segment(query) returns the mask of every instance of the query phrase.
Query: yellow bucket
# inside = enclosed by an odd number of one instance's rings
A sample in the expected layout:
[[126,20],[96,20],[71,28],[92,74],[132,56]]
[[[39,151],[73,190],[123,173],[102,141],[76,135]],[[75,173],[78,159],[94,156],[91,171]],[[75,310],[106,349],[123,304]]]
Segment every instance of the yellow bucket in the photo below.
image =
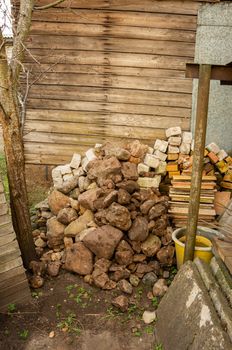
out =
[[[197,257],[208,263],[210,262],[213,256],[212,251],[212,245],[211,241],[207,238],[201,235],[200,236],[201,232],[199,232],[199,233],[196,237],[196,243],[194,257],[195,258]],[[172,234],[172,238],[175,243],[177,265],[178,270],[182,264],[183,264],[185,244],[184,243],[186,238],[185,233],[186,228],[182,228],[175,230]]]

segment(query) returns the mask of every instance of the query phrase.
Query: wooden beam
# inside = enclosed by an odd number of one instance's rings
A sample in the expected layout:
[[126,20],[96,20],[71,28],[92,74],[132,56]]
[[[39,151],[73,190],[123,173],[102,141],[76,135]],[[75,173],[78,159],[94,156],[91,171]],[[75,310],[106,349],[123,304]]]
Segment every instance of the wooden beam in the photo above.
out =
[[208,108],[209,96],[210,85],[211,71],[211,65],[204,65],[200,65],[199,74],[198,96],[197,103],[197,110],[195,130],[194,146],[193,163],[193,167],[191,181],[191,186],[189,206],[188,215],[186,237],[186,243],[185,248],[184,261],[193,260],[194,256],[195,244],[197,227],[199,210],[200,195],[201,189],[202,174],[204,154],[205,146],[205,142],[207,123]]
[[[211,74],[210,79],[213,80],[219,80],[227,82],[232,82],[232,66],[226,66],[216,65],[212,65],[211,68]],[[199,64],[187,63],[186,66],[186,72],[185,76],[188,78],[194,78],[198,79],[199,77],[199,72],[200,66]]]

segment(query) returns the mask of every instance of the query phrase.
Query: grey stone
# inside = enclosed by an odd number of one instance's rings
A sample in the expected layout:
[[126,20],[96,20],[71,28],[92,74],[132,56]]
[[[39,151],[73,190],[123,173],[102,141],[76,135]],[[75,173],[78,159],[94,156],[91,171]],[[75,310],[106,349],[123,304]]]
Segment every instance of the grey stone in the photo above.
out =
[[162,299],[157,310],[156,335],[160,343],[162,343],[165,350],[174,350],[172,349],[185,350],[187,349],[192,350],[231,350],[231,344],[228,335],[222,327],[212,303],[211,299],[196,267],[193,263],[189,262],[183,265],[165,295]]
[[146,273],[142,279],[142,283],[146,285],[151,287],[151,286],[155,285],[154,284],[158,279],[158,278],[154,272],[148,272],[150,273]]

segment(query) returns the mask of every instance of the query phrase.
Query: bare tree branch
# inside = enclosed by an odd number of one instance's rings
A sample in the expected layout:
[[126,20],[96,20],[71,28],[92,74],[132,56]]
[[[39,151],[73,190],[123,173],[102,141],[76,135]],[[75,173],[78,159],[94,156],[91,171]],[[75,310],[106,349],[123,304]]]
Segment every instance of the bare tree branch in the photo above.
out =
[[[19,18],[17,26],[16,34],[14,39],[12,55],[13,58],[11,62],[11,68],[13,76],[13,78],[17,85],[19,79],[19,75],[21,70],[21,67],[19,63],[23,61],[24,53],[24,47],[23,43],[25,42],[27,37],[29,33],[31,21],[32,14],[32,10],[34,5],[34,0],[29,0],[31,1],[21,1],[20,4],[20,11]],[[18,58],[15,61],[14,58]]]
[[66,0],[57,0],[52,3],[42,6],[34,6],[34,10],[44,10],[55,6],[65,1]]

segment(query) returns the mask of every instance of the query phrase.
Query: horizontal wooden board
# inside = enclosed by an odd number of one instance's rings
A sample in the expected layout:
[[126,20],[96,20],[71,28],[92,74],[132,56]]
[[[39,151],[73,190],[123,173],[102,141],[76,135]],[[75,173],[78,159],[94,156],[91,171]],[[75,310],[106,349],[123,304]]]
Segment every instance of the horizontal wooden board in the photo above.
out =
[[185,70],[169,69],[165,69],[138,67],[126,67],[106,65],[94,65],[64,64],[45,64],[35,65],[31,63],[28,63],[24,66],[30,71],[31,79],[36,82],[44,78],[50,73],[64,73],[68,74],[69,73],[94,75],[103,74],[106,76],[110,75],[123,76],[151,77],[160,78],[185,78]]
[[129,67],[140,67],[162,69],[171,69],[184,70],[185,72],[187,62],[193,62],[193,56],[183,56],[181,52],[179,56],[164,56],[156,54],[120,53],[106,51],[108,52],[100,51],[87,51],[70,49],[64,51],[58,48],[54,49],[50,48],[46,49],[40,48],[31,48],[30,53],[26,52],[25,62],[35,62],[35,60],[40,63],[53,64],[62,64],[97,65]]
[[5,281],[5,284],[7,287],[8,283],[7,281],[9,280],[11,281],[18,276],[20,276],[24,275],[24,279],[25,277],[25,270],[23,266],[18,266],[20,267],[17,267],[1,274],[0,275],[0,290]]
[[[79,74],[71,73],[73,74],[61,73],[50,73],[46,72],[48,73],[42,75],[40,79],[38,79],[36,83],[40,85],[47,84],[51,85],[72,86],[80,86],[113,88],[126,89],[136,89],[141,90],[156,91],[188,93],[191,94],[192,90],[192,80],[188,79],[168,78],[157,78],[129,76],[100,75]],[[30,83],[34,81],[34,77],[28,81]]]
[[[169,13],[186,14],[196,14],[199,7],[199,3],[198,0],[194,1],[167,0],[163,1],[155,0],[117,0],[89,0],[88,2],[85,0],[67,0],[55,6],[58,8],[65,8],[70,7],[74,9],[84,9],[88,8],[95,9],[105,9],[125,11],[153,12]],[[37,0],[36,4],[39,6],[45,5],[50,3],[50,0]],[[214,0],[206,2],[215,2]]]
[[111,125],[105,124],[105,126],[99,125],[72,123],[47,122],[27,121],[25,125],[25,133],[27,133],[31,130],[39,132],[45,132],[69,134],[95,135],[106,135],[110,137],[134,138],[151,139],[155,138],[153,135],[158,131],[164,136],[164,129],[160,128],[144,127],[126,126],[116,125]]
[[35,11],[33,15],[33,20],[44,22],[71,23],[102,24],[106,25],[109,24],[125,26],[133,26],[140,27],[174,29],[196,30],[196,26],[197,20],[195,15],[183,15],[167,13],[144,13],[134,12],[114,11],[102,10],[80,9],[77,11],[70,9],[65,9],[61,10],[53,8],[48,10],[44,10],[41,16],[41,12]]
[[76,51],[83,50],[111,52],[142,53],[161,55],[175,56],[194,57],[194,51],[195,47],[194,43],[190,43],[173,41],[153,41],[152,44],[150,40],[130,39],[113,38],[109,37],[104,38],[100,38],[73,36],[49,35],[30,35],[27,44],[28,49],[47,49],[72,50],[74,47]]
[[165,29],[146,27],[131,27],[127,26],[107,25],[94,25],[90,23],[85,24],[79,23],[74,24],[72,23],[60,23],[33,21],[31,28],[31,34],[48,35],[52,33],[54,35],[78,36],[109,37],[114,37],[132,39],[160,40],[169,41],[195,42],[195,31],[190,31],[174,29]]
[[[40,108],[44,106],[45,110],[47,105],[38,106],[34,100],[39,99],[54,100],[54,102],[51,101],[49,106],[53,106],[53,109],[67,109],[63,105],[67,107],[68,110],[82,110],[95,111],[95,113],[104,112],[103,107],[105,105],[105,111],[124,113],[145,114],[160,115],[186,118],[190,117],[191,98],[190,94],[177,93],[154,91],[148,91],[129,89],[96,88],[82,87],[56,86],[47,86],[33,86],[29,95],[29,101],[31,98],[31,108]],[[117,107],[110,105],[117,103]],[[72,102],[68,103],[69,100],[74,101],[74,105]],[[60,104],[57,103],[56,100],[60,100]],[[64,105],[61,101],[67,101]],[[87,104],[83,101],[92,102]],[[96,104],[95,102],[100,102]]]
[[21,257],[17,257],[14,259],[0,264],[0,273],[3,273],[9,270],[22,265],[22,261]]
[[[148,115],[128,114],[116,114],[96,115],[93,113],[82,113],[71,111],[73,112],[60,111],[64,113],[59,113],[59,111],[54,111],[54,115],[51,111],[47,111],[48,113],[42,111],[32,110],[27,112],[27,121],[43,122],[49,123],[50,121],[53,122],[68,123],[68,122],[81,124],[82,123],[87,124],[100,125],[100,127],[104,127],[105,123],[110,125],[133,126],[141,126],[142,121],[144,127],[162,128],[168,128],[170,125],[170,118],[153,115],[152,116]],[[188,129],[190,126],[190,120],[186,118],[177,118],[173,117],[171,124],[179,126],[183,129]],[[49,122],[48,121],[47,116],[49,116]]]
[[[64,155],[60,154],[58,155],[54,155],[47,153],[40,154],[36,153],[29,153],[29,152],[25,154],[25,160],[26,164],[31,164],[40,165],[44,164],[49,165],[55,165],[66,164],[71,161],[71,156],[66,154]],[[90,147],[84,147],[84,148],[79,146],[77,150],[76,151],[82,154],[84,154],[84,152]]]

